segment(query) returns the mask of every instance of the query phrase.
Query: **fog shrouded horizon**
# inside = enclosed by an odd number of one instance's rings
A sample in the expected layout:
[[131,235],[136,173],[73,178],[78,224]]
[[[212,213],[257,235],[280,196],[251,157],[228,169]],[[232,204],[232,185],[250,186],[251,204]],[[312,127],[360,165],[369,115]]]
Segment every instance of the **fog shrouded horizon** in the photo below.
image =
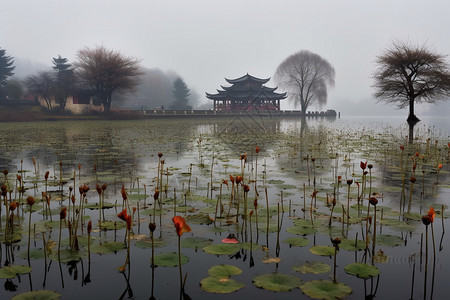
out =
[[[450,25],[450,2],[442,0],[420,1],[416,0],[380,1],[342,0],[305,1],[299,0],[274,1],[198,0],[189,1],[103,0],[40,0],[7,0],[2,3],[2,17],[0,21],[0,45],[16,62],[16,76],[24,77],[44,68],[49,68],[53,57],[60,55],[74,63],[77,51],[83,48],[101,46],[119,51],[124,55],[138,58],[146,69],[158,69],[179,74],[190,88],[200,95],[199,104],[207,103],[205,92],[213,93],[222,85],[227,85],[225,78],[237,78],[247,73],[262,78],[272,77],[279,64],[290,55],[301,50],[308,50],[317,54],[331,63],[336,71],[335,86],[329,90],[327,105],[322,109],[334,109],[348,115],[407,115],[407,110],[398,110],[392,105],[377,104],[373,97],[372,81],[371,77],[376,68],[375,59],[396,40],[407,41],[417,44],[426,44],[430,49],[445,55],[450,54],[450,40],[448,36]],[[445,114],[449,112],[450,102],[440,102],[434,105],[416,104],[417,114]],[[284,99],[281,109],[294,109],[293,105]],[[267,85],[272,87],[277,85],[271,80]]]

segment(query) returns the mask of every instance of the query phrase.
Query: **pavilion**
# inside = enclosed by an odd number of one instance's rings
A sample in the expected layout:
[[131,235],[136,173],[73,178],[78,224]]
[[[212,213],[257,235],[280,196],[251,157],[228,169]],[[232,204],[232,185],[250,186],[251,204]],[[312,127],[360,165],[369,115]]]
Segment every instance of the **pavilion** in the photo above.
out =
[[214,111],[237,111],[280,110],[280,100],[287,98],[286,93],[276,93],[275,91],[278,87],[272,88],[264,86],[271,78],[263,79],[252,76],[247,73],[246,75],[235,79],[224,79],[232,86],[221,86],[222,89],[218,89],[216,94],[206,93],[206,97],[214,101]]

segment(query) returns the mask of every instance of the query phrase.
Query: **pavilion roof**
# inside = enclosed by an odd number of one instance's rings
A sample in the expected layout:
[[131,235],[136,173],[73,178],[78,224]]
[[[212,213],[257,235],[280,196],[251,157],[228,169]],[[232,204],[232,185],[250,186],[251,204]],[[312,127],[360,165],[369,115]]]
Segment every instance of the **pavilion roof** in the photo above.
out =
[[[262,79],[252,76],[247,73],[247,74],[239,78],[231,80],[227,79],[225,80],[232,85],[230,86],[221,86],[222,89],[217,89],[217,93],[214,94],[210,93],[206,93],[206,97],[212,100],[278,100],[287,98],[286,93],[278,93],[274,91],[278,88],[267,87],[262,84],[269,82],[270,78],[266,79]],[[247,85],[242,83],[252,83]]]

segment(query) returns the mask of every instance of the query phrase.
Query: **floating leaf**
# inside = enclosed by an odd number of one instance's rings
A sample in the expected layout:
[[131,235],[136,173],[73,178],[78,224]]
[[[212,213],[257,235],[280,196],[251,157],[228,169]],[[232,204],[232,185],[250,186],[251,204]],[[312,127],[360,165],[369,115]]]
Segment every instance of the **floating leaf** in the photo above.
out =
[[66,263],[74,261],[78,261],[82,258],[84,258],[88,256],[88,255],[87,251],[81,250],[77,250],[79,251],[68,249],[63,249],[65,250],[60,250],[60,254],[59,257],[57,251],[56,251],[49,256],[53,261],[58,261],[62,263]]
[[380,273],[378,268],[375,266],[363,263],[354,263],[346,265],[344,269],[346,273],[357,276],[357,277],[366,279],[371,277],[376,276]]
[[93,253],[102,254],[111,254],[126,248],[126,246],[124,242],[111,241],[107,241],[101,244],[97,244],[91,245],[90,251]]
[[314,254],[324,256],[333,256],[335,252],[335,251],[334,247],[328,246],[324,246],[318,245],[310,248],[309,251]]
[[197,224],[204,224],[209,225],[213,223],[213,221],[209,215],[207,214],[197,213],[199,214],[192,215],[187,217],[187,219],[188,223]]
[[281,258],[277,257],[275,258],[271,257],[267,257],[261,261],[264,263],[277,263],[281,262]]
[[212,267],[208,270],[208,274],[212,276],[219,277],[228,277],[241,274],[242,270],[239,268],[235,266],[231,265],[217,265]]
[[[147,238],[137,241],[135,244],[136,247],[147,249],[152,247],[152,242],[150,237],[145,237]],[[166,246],[168,243],[167,239],[157,238],[154,237],[153,242],[153,247],[156,248]]]
[[192,248],[194,249],[203,248],[207,246],[212,244],[213,241],[214,240],[201,237],[186,237],[188,238],[184,238],[181,243],[181,247],[186,248]]
[[5,279],[9,279],[14,278],[18,275],[26,274],[31,272],[32,268],[30,266],[24,265],[13,265],[9,266],[0,268],[0,278]]
[[202,250],[207,253],[217,255],[228,255],[233,254],[240,250],[240,246],[236,244],[213,244],[215,245],[210,245],[203,248]]
[[277,292],[284,291],[288,291],[294,288],[300,287],[301,279],[295,276],[279,273],[269,273],[271,274],[266,274],[258,276],[253,279],[253,284],[258,287]]
[[412,220],[421,221],[422,216],[420,214],[416,213],[408,212],[410,213],[404,213],[403,216],[408,219]]
[[366,248],[366,242],[363,240],[357,240],[355,243],[355,240],[350,239],[342,238],[338,248],[342,249],[352,251],[362,250]]
[[230,293],[238,290],[244,287],[246,285],[233,279],[211,276],[205,278],[200,281],[201,289],[207,292],[216,293]]
[[25,292],[17,295],[11,298],[11,300],[53,300],[60,299],[62,295],[54,291],[46,290],[39,290],[35,291]]
[[302,247],[307,245],[311,242],[308,239],[299,237],[290,237],[286,239],[282,242],[289,244],[291,246]]
[[330,267],[328,264],[320,262],[308,262],[301,266],[291,266],[292,270],[306,274],[310,273],[311,274],[319,274],[326,273],[330,271]]
[[289,228],[288,227],[286,231],[293,234],[301,235],[305,236],[303,235],[313,234],[317,232],[317,229],[313,227],[295,226]]
[[384,246],[396,246],[400,245],[404,243],[403,239],[400,238],[396,236],[388,235],[377,235],[376,239],[376,243],[379,245]]
[[344,284],[331,281],[319,280],[313,280],[315,281],[310,281],[300,286],[303,293],[314,299],[334,300],[338,299],[342,299],[352,293],[352,289],[348,286]]
[[[173,267],[178,266],[179,262],[179,257],[177,252],[170,252],[168,253],[164,253],[155,255],[154,257],[154,261],[157,266]],[[181,264],[185,264],[189,261],[188,257],[182,254],[181,257]]]

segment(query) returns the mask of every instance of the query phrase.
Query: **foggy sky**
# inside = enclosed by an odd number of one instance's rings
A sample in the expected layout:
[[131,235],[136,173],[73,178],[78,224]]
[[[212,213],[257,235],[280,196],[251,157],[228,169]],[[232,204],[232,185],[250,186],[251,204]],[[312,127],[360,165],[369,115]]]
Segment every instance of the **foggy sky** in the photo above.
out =
[[[407,110],[395,111],[393,107],[375,103],[372,96],[373,92],[371,75],[375,69],[375,58],[396,39],[426,44],[432,49],[443,54],[450,54],[450,2],[443,0],[375,0],[292,0],[288,1],[236,0],[166,1],[132,0],[125,1],[113,0],[2,0],[2,13],[0,19],[0,47],[17,60],[30,62],[30,66],[51,65],[52,57],[63,56],[73,62],[76,58],[76,52],[85,47],[92,48],[101,45],[139,59],[144,67],[178,72],[189,86],[199,92],[203,102],[207,102],[204,92],[212,93],[226,83],[225,78],[236,78],[248,73],[261,78],[272,77],[278,65],[288,56],[303,49],[319,54],[334,66],[336,73],[335,87],[329,91],[327,108],[332,108],[343,113],[358,113],[369,114],[389,112],[407,116]],[[448,111],[449,102],[433,107],[433,111]],[[426,105],[417,105],[417,115],[424,113],[432,106]],[[285,102],[282,108],[292,108]],[[267,86],[276,86],[271,80]]]

